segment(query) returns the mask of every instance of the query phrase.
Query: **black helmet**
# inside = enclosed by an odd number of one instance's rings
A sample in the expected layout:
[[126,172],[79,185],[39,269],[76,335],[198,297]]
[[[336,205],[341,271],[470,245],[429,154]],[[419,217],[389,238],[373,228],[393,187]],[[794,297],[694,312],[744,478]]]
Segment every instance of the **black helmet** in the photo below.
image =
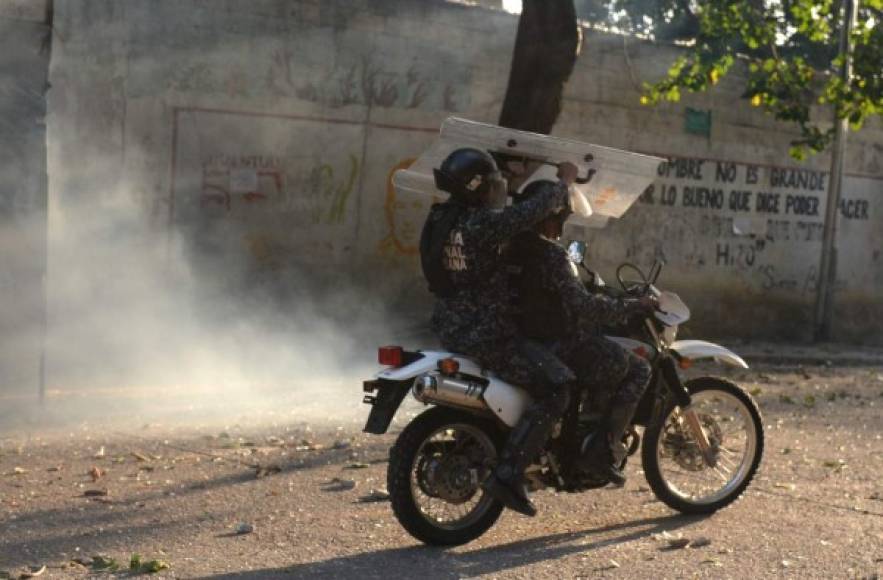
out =
[[435,184],[438,189],[450,193],[455,197],[470,205],[477,204],[490,191],[491,181],[491,174],[497,172],[497,167],[490,154],[475,148],[461,148],[450,153],[441,164],[440,168],[434,170]]
[[[521,203],[530,199],[536,196],[546,187],[555,187],[556,183],[552,181],[540,179],[529,183],[515,199],[515,203]],[[564,223],[573,213],[568,204],[562,209],[546,218],[542,223],[549,221],[555,221],[560,229],[563,229]]]

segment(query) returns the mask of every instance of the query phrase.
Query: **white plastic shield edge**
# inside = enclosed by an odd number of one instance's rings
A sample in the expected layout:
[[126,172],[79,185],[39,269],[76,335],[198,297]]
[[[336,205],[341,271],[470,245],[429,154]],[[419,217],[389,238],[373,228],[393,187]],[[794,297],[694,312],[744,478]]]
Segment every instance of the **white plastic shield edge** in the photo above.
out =
[[[664,159],[567,139],[520,131],[454,117],[443,121],[439,136],[427,150],[407,169],[396,172],[392,178],[397,195],[404,199],[415,195],[424,199],[427,210],[433,198],[446,198],[447,194],[438,191],[434,184],[433,171],[452,150],[462,147],[474,147],[485,150],[529,157],[554,163],[569,161],[578,166],[580,176],[585,176],[589,168],[597,171],[588,184],[574,184],[573,188],[588,202],[568,222],[577,225],[594,228],[603,227],[607,217],[619,218],[631,206],[657,177],[657,169]],[[555,178],[555,167],[544,165],[531,176],[530,181],[540,178]]]

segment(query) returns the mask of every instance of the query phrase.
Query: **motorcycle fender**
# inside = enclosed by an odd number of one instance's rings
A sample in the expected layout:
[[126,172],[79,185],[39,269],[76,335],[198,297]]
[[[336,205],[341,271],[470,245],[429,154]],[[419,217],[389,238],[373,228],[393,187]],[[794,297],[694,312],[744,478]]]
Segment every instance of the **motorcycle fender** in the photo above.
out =
[[513,386],[497,379],[492,378],[483,394],[483,398],[493,413],[504,423],[513,428],[524,412],[533,401],[532,397],[524,390]]
[[695,360],[712,358],[719,362],[746,369],[749,368],[746,362],[739,356],[725,347],[707,341],[695,340],[682,340],[673,342],[670,348],[674,351],[681,357]]
[[367,393],[376,393],[365,395],[363,402],[372,406],[371,410],[363,431],[372,434],[385,434],[394,416],[411,387],[412,381],[373,380],[363,382],[363,390]]

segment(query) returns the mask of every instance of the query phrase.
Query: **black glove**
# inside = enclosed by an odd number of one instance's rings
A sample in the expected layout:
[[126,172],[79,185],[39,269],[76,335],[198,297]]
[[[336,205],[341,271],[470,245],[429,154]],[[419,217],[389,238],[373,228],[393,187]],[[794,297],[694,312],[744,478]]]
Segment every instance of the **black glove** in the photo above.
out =
[[624,304],[628,314],[630,315],[639,313],[648,316],[652,315],[658,308],[658,301],[655,296],[647,295],[640,298],[628,298],[624,299]]

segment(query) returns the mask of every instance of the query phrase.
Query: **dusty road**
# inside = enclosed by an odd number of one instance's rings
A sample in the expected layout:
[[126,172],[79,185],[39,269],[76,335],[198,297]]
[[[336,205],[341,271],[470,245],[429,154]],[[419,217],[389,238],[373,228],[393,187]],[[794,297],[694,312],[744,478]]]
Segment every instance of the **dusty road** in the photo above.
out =
[[[32,566],[45,578],[127,574],[131,555],[140,554],[142,565],[154,559],[170,565],[159,576],[192,577],[438,578],[487,577],[755,578],[759,577],[878,578],[883,569],[883,367],[830,368],[765,366],[728,374],[758,396],[767,429],[767,451],[758,477],[743,500],[709,518],[682,518],[657,501],[647,489],[636,460],[629,467],[630,480],[624,490],[604,490],[575,495],[541,492],[535,497],[541,512],[534,520],[507,512],[488,534],[467,546],[446,550],[421,547],[396,524],[387,502],[360,502],[376,488],[384,488],[387,449],[395,437],[364,437],[353,419],[343,423],[282,421],[272,426],[181,427],[150,425],[121,428],[83,426],[40,436],[5,433],[0,444],[0,576],[19,577]],[[668,550],[670,536],[687,538],[705,546]],[[243,523],[253,531],[236,534]],[[249,464],[267,468],[257,473]]]

